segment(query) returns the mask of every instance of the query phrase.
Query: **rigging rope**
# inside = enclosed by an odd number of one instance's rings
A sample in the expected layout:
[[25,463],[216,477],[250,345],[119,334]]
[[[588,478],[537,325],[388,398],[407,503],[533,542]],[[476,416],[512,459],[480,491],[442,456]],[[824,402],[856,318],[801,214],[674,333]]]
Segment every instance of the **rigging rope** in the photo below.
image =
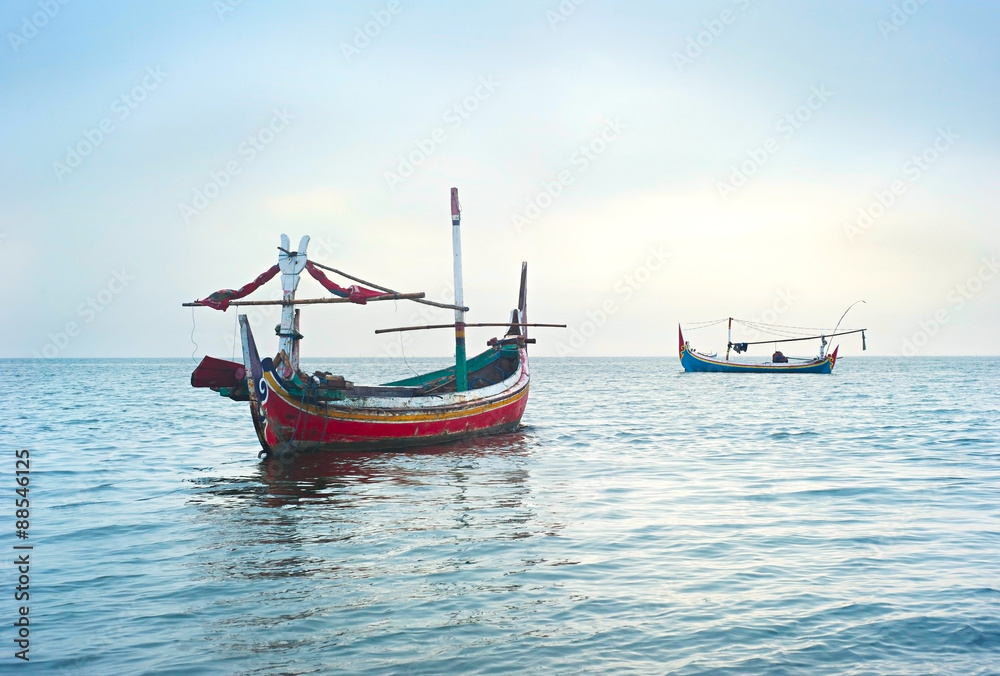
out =
[[420,374],[415,371],[409,364],[405,355],[405,351],[402,338],[402,333],[399,333],[401,353],[404,362],[409,370],[413,373],[415,377],[420,377]]
[[777,325],[756,321],[733,318],[733,322],[749,325],[753,325],[759,327],[765,327],[786,330],[832,332],[832,329],[826,328],[806,327],[802,327],[786,325]]
[[789,338],[803,335],[801,332],[797,331],[782,330],[777,328],[769,328],[763,325],[758,325],[754,323],[741,321],[739,323],[753,331],[776,336]]
[[686,329],[689,330],[697,330],[722,323],[727,321],[729,318],[722,318],[722,319],[705,322],[698,322],[690,324],[685,323],[681,325]]

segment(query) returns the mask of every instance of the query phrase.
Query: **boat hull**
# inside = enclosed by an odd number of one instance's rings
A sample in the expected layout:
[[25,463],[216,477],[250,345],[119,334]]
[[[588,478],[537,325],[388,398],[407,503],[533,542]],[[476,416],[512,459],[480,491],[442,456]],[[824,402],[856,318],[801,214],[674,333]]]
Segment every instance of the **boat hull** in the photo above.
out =
[[825,358],[798,363],[771,363],[751,364],[720,360],[701,355],[690,349],[683,339],[683,335],[679,330],[679,355],[681,364],[686,372],[752,373],[793,373],[830,374],[836,362],[838,348]]
[[267,452],[279,455],[290,452],[377,450],[402,450],[416,446],[437,444],[475,436],[515,431],[527,405],[529,385],[526,354],[523,347],[520,351],[521,363],[516,373],[498,385],[459,393],[413,397],[351,397],[329,402],[312,401],[293,395],[274,369],[262,370],[261,379],[256,383],[257,405],[252,407]]

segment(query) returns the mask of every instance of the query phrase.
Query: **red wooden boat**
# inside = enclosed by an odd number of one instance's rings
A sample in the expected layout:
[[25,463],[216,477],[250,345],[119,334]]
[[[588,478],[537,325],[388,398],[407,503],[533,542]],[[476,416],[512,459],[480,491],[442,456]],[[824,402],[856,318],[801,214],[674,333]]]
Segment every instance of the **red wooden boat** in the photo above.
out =
[[[465,354],[465,328],[461,278],[460,216],[456,189],[452,189],[453,240],[455,248],[456,299],[454,306],[423,300],[423,294],[401,294],[307,260],[308,237],[303,238],[297,251],[290,251],[288,238],[283,235],[278,265],[239,290],[224,290],[189,305],[204,305],[222,310],[229,305],[282,304],[282,322],[278,328],[279,348],[275,358],[261,358],[246,315],[239,315],[243,352],[243,364],[205,356],[190,379],[194,387],[208,387],[236,401],[248,401],[263,456],[275,455],[284,458],[306,451],[332,451],[366,449],[400,449],[481,435],[513,431],[518,426],[527,404],[530,378],[527,344],[535,342],[526,335],[528,325],[526,303],[527,263],[522,263],[518,301],[509,322],[471,325],[507,327],[504,337],[490,340],[485,351],[467,360]],[[455,327],[456,365],[431,373],[374,386],[362,386],[326,372],[304,373],[299,366],[299,312],[295,305],[325,302],[367,302],[396,299],[409,299],[455,310],[455,324],[389,330]],[[295,292],[301,271],[307,270],[337,297],[296,301]],[[238,301],[281,271],[283,294],[282,301]],[[334,271],[370,286],[339,287],[320,272],[320,268]]]

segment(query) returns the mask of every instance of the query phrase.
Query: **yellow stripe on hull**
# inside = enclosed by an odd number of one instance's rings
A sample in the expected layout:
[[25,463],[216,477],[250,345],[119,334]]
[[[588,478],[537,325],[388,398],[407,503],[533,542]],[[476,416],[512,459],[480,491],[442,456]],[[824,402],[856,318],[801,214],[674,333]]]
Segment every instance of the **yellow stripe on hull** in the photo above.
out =
[[289,406],[310,414],[336,420],[358,422],[404,423],[437,421],[468,417],[506,406],[517,401],[528,394],[527,384],[517,392],[499,401],[459,408],[425,413],[397,413],[393,410],[379,409],[379,413],[365,413],[358,411],[348,411],[333,407],[321,408],[292,399],[291,395],[278,383],[271,372],[265,372],[263,376],[272,394],[276,395]]

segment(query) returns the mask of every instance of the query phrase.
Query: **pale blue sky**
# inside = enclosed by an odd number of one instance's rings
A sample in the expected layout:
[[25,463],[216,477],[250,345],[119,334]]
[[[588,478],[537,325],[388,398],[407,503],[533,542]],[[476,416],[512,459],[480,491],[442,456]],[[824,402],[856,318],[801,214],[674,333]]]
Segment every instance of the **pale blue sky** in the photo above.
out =
[[[381,283],[446,301],[451,273],[449,188],[458,185],[465,210],[463,228],[469,322],[505,319],[515,299],[520,260],[529,260],[532,320],[569,323],[573,331],[537,331],[536,355],[674,355],[676,325],[730,315],[804,326],[829,326],[854,299],[866,298],[846,323],[869,326],[869,354],[995,354],[1000,324],[1000,227],[997,114],[1000,7],[994,3],[612,2],[588,0],[562,18],[559,2],[243,2],[222,13],[225,0],[125,3],[10,0],[0,10],[0,198],[0,245],[4,250],[1,357],[189,356],[192,314],[179,303],[247,282],[275,262],[279,234],[311,234],[313,258]],[[398,353],[398,337],[375,337],[373,328],[451,319],[447,311],[423,316],[418,306],[386,304],[304,310],[304,356],[383,356]],[[197,312],[198,353],[229,354],[235,313]],[[434,135],[443,140],[411,176],[391,187],[385,175]],[[448,355],[453,342],[444,332],[410,335],[406,355]],[[239,171],[194,217],[180,208],[230,165]],[[767,159],[731,195],[719,185],[753,155]],[[390,20],[358,53],[343,54],[374,13]],[[104,138],[75,168],[58,165],[96,129]],[[527,204],[561,175],[569,179],[533,220]],[[271,125],[279,129],[252,157],[244,140]],[[276,313],[255,318],[268,352]],[[891,205],[857,221],[897,181]],[[690,38],[707,46],[680,66]],[[705,349],[724,348],[724,335],[708,334]],[[299,295],[319,295],[322,289],[306,278]],[[599,150],[584,162],[576,152],[592,141]],[[860,354],[859,341],[846,340],[844,353]],[[460,126],[450,108],[468,103]],[[136,90],[127,117],[120,97]],[[473,346],[494,334],[470,331]],[[912,155],[933,157],[917,172]]]

